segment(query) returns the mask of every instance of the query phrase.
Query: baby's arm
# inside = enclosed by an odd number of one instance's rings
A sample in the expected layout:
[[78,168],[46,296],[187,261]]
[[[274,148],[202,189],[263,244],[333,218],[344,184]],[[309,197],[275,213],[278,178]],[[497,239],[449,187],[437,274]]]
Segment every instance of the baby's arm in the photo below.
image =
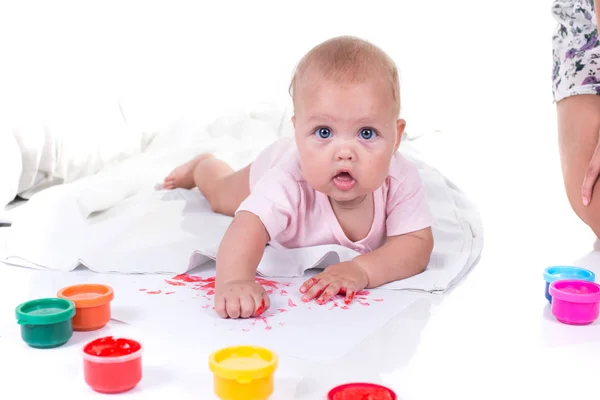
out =
[[235,217],[226,232],[219,247],[217,255],[217,270],[216,285],[237,281],[250,281],[254,282],[257,267],[262,257],[265,247],[269,240],[268,234],[264,226],[259,217],[254,214],[247,211],[240,211]]
[[215,310],[220,316],[233,318],[257,316],[270,307],[269,299],[265,290],[255,279],[256,271],[264,253],[265,247],[270,240],[284,234],[294,219],[300,197],[298,182],[283,171],[273,169],[267,172],[256,184],[251,194],[240,205],[232,222],[224,235],[217,254],[217,262],[215,304]]
[[368,278],[367,288],[372,288],[380,286],[386,283],[404,279],[422,273],[428,265],[433,248],[434,241],[431,228],[430,227],[402,235],[389,237],[383,246],[375,250],[357,257],[353,261],[364,270]]
[[600,26],[600,0],[594,0],[594,5],[596,17],[596,22],[597,26]]
[[254,280],[257,268],[269,239],[267,232],[259,217],[247,211],[239,211],[226,231],[217,253],[215,309],[218,315],[224,318],[247,318],[255,315],[259,315],[267,309],[270,304],[268,296],[263,287]]

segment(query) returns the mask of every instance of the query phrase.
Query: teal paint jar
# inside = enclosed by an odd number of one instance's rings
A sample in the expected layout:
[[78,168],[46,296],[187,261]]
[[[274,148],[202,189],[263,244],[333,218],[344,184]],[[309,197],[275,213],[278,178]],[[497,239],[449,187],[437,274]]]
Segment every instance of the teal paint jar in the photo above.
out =
[[26,302],[19,305],[15,311],[17,322],[21,327],[21,336],[24,342],[34,348],[52,348],[61,346],[68,342],[73,333],[72,324],[72,320],[75,313],[75,305],[71,300],[56,298],[43,298]]

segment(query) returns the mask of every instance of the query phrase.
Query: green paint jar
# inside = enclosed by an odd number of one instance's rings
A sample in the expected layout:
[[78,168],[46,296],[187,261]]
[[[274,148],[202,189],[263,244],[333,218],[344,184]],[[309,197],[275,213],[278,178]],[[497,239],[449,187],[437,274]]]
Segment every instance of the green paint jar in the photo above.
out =
[[75,305],[71,300],[56,298],[43,298],[26,302],[19,305],[15,310],[17,322],[21,327],[21,335],[23,340],[30,346],[36,348],[51,348],[58,347],[66,343],[71,337],[73,333],[72,324],[72,320],[75,313]]

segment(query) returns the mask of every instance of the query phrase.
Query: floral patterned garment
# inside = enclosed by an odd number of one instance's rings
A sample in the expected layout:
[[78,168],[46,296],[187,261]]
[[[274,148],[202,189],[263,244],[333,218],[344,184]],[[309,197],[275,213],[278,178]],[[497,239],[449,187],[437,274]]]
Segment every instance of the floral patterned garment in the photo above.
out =
[[598,30],[595,13],[594,0],[554,0],[552,7],[552,14],[559,23],[553,36],[553,70],[552,74],[553,84],[552,88],[555,102],[570,96],[584,94],[600,94],[600,43],[598,39]]

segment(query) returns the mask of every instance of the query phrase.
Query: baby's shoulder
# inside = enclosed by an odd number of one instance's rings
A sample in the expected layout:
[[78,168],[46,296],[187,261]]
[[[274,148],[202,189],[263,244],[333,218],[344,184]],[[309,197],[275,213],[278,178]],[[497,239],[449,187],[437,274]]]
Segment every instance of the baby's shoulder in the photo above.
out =
[[418,169],[414,162],[408,159],[399,152],[396,152],[392,158],[389,169],[387,183],[392,186],[396,185],[400,185],[420,180]]

